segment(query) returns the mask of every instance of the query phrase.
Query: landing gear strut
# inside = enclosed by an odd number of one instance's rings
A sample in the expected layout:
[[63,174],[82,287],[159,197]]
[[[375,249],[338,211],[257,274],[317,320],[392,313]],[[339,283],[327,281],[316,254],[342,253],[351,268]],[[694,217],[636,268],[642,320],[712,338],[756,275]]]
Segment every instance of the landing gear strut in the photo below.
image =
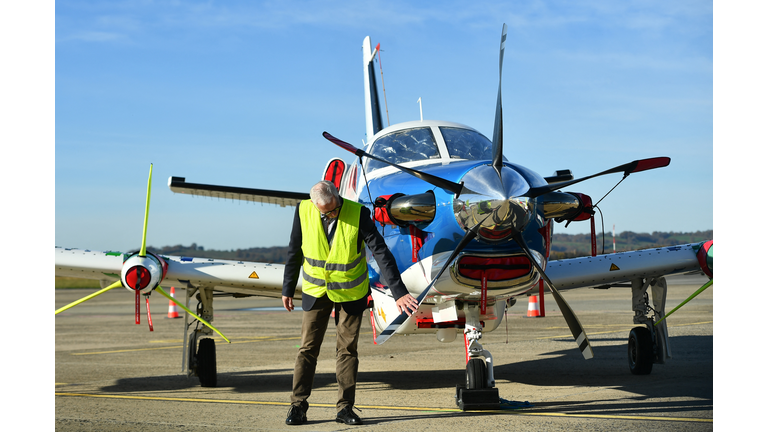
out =
[[[191,323],[187,322],[189,315],[185,314],[184,330],[185,334],[184,341],[189,344],[185,347],[186,372],[188,376],[197,376],[202,387],[217,387],[216,349],[215,342],[211,337],[214,333],[208,326],[193,329],[187,340],[186,334]],[[212,291],[208,289],[200,289],[196,296],[200,303],[198,307],[197,314],[208,322],[213,322]],[[187,304],[189,304],[189,299],[195,294],[196,288],[187,288]],[[182,366],[184,370],[184,360]]]
[[[633,328],[630,332],[628,342],[628,362],[631,373],[637,375],[645,375],[650,374],[654,363],[664,364],[667,358],[671,358],[671,350],[669,345],[666,321],[663,321],[657,325],[653,325],[665,315],[665,306],[667,287],[665,277],[632,280],[633,309],[635,313],[634,324],[643,324],[643,326]],[[653,308],[649,303],[647,290],[650,285],[653,302]]]
[[456,396],[456,403],[463,410],[476,410],[499,409],[500,403],[498,389],[494,387],[495,383],[493,375],[493,361],[490,352],[484,349],[478,340],[482,337],[482,325],[479,320],[480,316],[479,306],[475,304],[467,304],[466,309],[465,339],[467,347],[466,386],[457,385]]

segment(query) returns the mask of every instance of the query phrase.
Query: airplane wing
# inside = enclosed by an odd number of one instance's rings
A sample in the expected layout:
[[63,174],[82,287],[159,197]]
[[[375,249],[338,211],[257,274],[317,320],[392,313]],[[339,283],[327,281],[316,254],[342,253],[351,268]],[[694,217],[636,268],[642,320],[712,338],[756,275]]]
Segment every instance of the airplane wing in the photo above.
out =
[[565,290],[586,287],[606,287],[621,283],[629,283],[632,279],[654,277],[693,272],[700,272],[705,271],[698,256],[701,242],[682,245],[635,251],[614,253],[610,254],[561,260],[549,261],[545,272],[560,291]]
[[170,177],[168,183],[170,190],[175,193],[212,197],[280,205],[282,207],[297,205],[300,201],[310,198],[308,193],[303,193],[279,191],[237,187],[191,183],[187,183],[184,177]]
[[[161,256],[168,264],[167,274],[161,285],[168,287],[173,286],[179,288],[211,288],[215,291],[244,295],[256,295],[281,298],[284,264],[274,264],[176,256]],[[126,254],[120,252],[87,250],[55,247],[55,276],[61,276],[100,280],[102,288],[120,280],[120,274]],[[296,291],[300,294],[301,282],[300,280]]]

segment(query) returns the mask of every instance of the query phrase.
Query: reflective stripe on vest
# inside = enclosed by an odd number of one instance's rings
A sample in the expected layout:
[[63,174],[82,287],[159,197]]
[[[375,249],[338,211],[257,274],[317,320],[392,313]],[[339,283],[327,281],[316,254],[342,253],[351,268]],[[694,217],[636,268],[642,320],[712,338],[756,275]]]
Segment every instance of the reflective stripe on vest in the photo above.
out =
[[361,204],[345,200],[337,219],[333,245],[329,248],[320,213],[310,200],[305,200],[299,205],[302,234],[302,250],[304,257],[302,268],[302,290],[309,295],[318,298],[327,292],[329,299],[335,302],[357,301],[368,293],[368,270],[364,247],[358,254],[357,249]]

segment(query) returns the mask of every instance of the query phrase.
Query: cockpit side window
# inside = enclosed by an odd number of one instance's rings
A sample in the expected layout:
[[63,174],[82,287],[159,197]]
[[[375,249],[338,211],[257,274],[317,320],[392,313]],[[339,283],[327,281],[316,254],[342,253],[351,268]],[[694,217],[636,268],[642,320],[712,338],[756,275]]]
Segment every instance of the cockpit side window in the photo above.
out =
[[449,127],[439,127],[447,147],[451,159],[484,160],[489,160],[493,158],[491,141],[481,134],[475,131],[466,129]]
[[[434,137],[430,128],[426,127],[424,128],[417,128],[399,131],[386,135],[377,139],[372,146],[370,153],[375,156],[393,163],[401,164],[406,162],[441,158]],[[372,171],[389,165],[372,159],[368,161],[367,170]]]

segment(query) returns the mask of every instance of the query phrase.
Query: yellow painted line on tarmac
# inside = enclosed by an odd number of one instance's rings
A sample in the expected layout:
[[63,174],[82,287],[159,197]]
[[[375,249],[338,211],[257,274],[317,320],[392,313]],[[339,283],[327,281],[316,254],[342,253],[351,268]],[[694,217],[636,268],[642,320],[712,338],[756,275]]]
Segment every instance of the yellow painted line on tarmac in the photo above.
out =
[[[645,420],[706,423],[713,423],[713,419],[690,418],[682,417],[638,416],[605,415],[595,414],[571,414],[552,412],[533,412],[503,409],[499,410],[465,411],[469,413],[506,413],[516,415],[527,416],[579,418],[591,418],[621,420]],[[55,396],[83,397],[140,400],[157,401],[188,402],[234,404],[284,406],[290,406],[289,402],[251,401],[189,398],[146,396],[135,396],[104,394],[90,394],[55,392]],[[457,408],[440,408],[418,407],[359,405],[355,405],[362,409],[394,410],[457,413],[466,412]],[[313,403],[313,406],[331,408],[335,408],[337,404],[319,404]]]
[[[641,326],[641,324],[634,325],[627,325],[620,329],[613,330],[600,332],[588,332],[588,336],[607,334],[616,333],[622,331],[627,331],[637,326]],[[672,328],[688,326],[707,324],[712,324],[714,321],[704,321],[706,322],[701,322],[684,324],[680,324],[672,326],[668,326],[668,328]],[[570,338],[574,337],[570,334],[565,335],[550,336],[535,338],[540,340],[551,339],[566,338]],[[568,327],[553,327],[550,329],[565,329]]]
[[[183,346],[174,346],[157,347],[147,348],[136,348],[120,350],[102,351],[95,352],[75,353],[70,354],[76,356],[108,354],[143,351],[162,350],[183,348]],[[294,340],[302,338],[299,336],[294,337],[277,338],[271,337],[258,337],[240,341],[232,341],[231,344],[235,344],[250,343],[268,341]],[[223,342],[223,340],[219,338],[215,338],[217,342]],[[157,341],[156,343],[163,342],[161,341]]]
[[104,351],[96,352],[74,353],[70,354],[76,356],[91,355],[109,354],[118,353],[133,352],[144,351],[159,350],[172,349],[176,349],[183,348],[183,346],[170,346],[166,347],[146,348],[137,348],[120,350]]
[[648,416],[631,416],[611,415],[589,414],[577,414],[555,413],[538,413],[513,411],[509,414],[528,416],[544,416],[549,417],[551,416],[573,418],[593,418],[619,420],[643,420],[666,421],[685,422],[708,423],[713,423],[713,419],[678,417]]

